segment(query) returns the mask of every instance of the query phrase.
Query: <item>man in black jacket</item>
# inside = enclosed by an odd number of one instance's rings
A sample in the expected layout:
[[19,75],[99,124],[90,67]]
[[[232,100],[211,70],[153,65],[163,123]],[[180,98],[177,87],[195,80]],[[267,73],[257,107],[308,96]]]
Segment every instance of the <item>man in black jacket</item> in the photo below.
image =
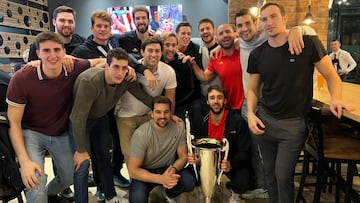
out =
[[163,52],[161,60],[173,68],[176,74],[177,85],[176,90],[176,95],[175,102],[176,100],[175,115],[181,117],[184,121],[185,117],[185,112],[188,111],[191,124],[192,127],[191,132],[193,134],[199,134],[196,130],[200,129],[202,117],[207,113],[203,113],[202,110],[203,105],[201,92],[199,82],[192,70],[193,65],[190,61],[196,64],[195,60],[192,59],[192,56],[188,55],[183,55],[181,58],[176,51],[178,46],[178,41],[177,36],[173,33],[165,33],[161,36],[163,43]]
[[[85,41],[85,38],[76,33],[74,33],[75,29],[76,23],[75,24],[76,13],[71,7],[65,6],[59,6],[54,10],[52,23],[55,28],[55,33],[59,34],[64,43],[66,54],[71,54],[74,49]],[[39,59],[36,53],[36,47],[34,42],[30,46],[29,56],[28,60],[30,61],[35,60],[39,60]]]
[[[230,198],[229,202],[241,202],[240,194],[242,194],[249,190],[251,185],[250,180],[252,172],[251,163],[251,138],[249,132],[248,126],[246,122],[239,113],[225,107],[226,101],[226,94],[223,88],[217,85],[208,87],[207,102],[211,111],[204,117],[201,130],[201,134],[196,136],[197,139],[202,138],[212,138],[221,141],[225,137],[229,143],[229,152],[227,160],[222,160],[220,166],[230,180],[229,185],[232,191],[232,195]],[[194,155],[189,154],[188,158],[190,164],[196,162]]]

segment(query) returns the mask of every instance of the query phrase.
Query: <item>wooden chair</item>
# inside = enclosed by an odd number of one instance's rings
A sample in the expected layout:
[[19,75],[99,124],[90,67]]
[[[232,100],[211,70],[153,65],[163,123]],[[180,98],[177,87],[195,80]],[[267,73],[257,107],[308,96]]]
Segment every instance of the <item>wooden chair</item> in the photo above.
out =
[[[305,185],[309,185],[305,181],[308,175],[309,165],[309,160],[313,159],[317,162],[316,181],[315,186],[314,203],[320,202],[321,191],[329,177],[333,177],[336,187],[335,201],[340,202],[340,189],[344,187],[345,195],[345,202],[350,202],[351,199],[356,202],[360,202],[360,196],[352,188],[353,177],[356,173],[355,172],[356,164],[360,164],[360,140],[344,135],[344,132],[333,131],[326,128],[324,133],[324,123],[328,123],[328,119],[332,121],[331,125],[334,125],[334,119],[329,119],[333,115],[326,116],[322,115],[322,109],[315,107],[313,107],[309,115],[307,124],[308,132],[308,136],[304,148],[304,155],[303,170],[300,182],[299,190],[295,202],[297,203],[301,201],[306,202],[306,201],[302,194]],[[347,164],[347,173],[345,181],[341,175],[341,164]],[[335,169],[329,166],[335,163]]]

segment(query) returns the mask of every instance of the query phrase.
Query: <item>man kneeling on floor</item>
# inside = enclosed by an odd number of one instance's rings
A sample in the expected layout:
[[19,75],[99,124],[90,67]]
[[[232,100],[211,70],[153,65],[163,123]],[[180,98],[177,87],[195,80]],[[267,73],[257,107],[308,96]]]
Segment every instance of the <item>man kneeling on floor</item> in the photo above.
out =
[[[240,113],[237,112],[225,107],[226,101],[226,94],[223,88],[217,85],[213,85],[208,88],[207,98],[207,102],[211,111],[204,117],[200,132],[202,133],[196,136],[197,139],[204,138],[210,138],[222,141],[225,137],[229,143],[229,156],[227,160],[223,159],[221,162],[220,167],[225,173],[225,175],[231,180],[226,185],[231,189],[232,194],[229,200],[230,203],[240,202],[241,198],[241,195],[251,189],[251,176],[252,172],[251,161],[251,139],[246,121],[241,117]],[[201,163],[199,159],[195,158],[194,154],[189,154],[188,157],[189,163]]]
[[163,194],[168,202],[176,202],[173,198],[179,195],[183,192],[190,192],[195,186],[195,177],[187,170],[182,170],[187,162],[187,149],[184,123],[177,124],[170,120],[171,114],[171,101],[166,97],[162,96],[158,96],[154,98],[152,105],[151,120],[140,126],[134,133],[131,140],[130,155],[128,162],[128,166],[129,174],[132,179],[129,192],[129,201],[135,203],[139,203],[148,202],[148,197],[150,192],[154,187],[159,185],[163,187]]

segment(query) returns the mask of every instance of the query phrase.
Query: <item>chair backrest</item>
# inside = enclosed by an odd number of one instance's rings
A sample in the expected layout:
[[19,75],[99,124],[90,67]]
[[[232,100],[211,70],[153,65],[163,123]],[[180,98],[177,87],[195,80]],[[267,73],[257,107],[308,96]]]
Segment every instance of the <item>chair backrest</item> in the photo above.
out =
[[0,111],[0,199],[5,199],[10,196],[13,196],[17,194],[22,191],[24,187],[19,170],[18,164],[15,158],[15,153],[10,142],[8,133],[9,125],[7,118],[6,113]]
[[323,158],[324,156],[323,134],[322,121],[322,116],[321,109],[317,107],[312,107],[312,108],[307,118],[307,123],[306,123],[308,134],[308,136],[305,143],[305,150],[311,154],[314,158],[318,160]]

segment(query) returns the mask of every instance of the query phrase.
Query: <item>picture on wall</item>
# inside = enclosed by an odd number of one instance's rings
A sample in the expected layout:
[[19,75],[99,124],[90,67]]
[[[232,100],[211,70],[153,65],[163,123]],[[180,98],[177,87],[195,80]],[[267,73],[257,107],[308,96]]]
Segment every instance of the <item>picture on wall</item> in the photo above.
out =
[[[177,25],[183,20],[182,9],[182,4],[169,4],[165,5],[145,6],[150,12],[150,19],[149,28],[159,34],[166,32],[174,32]],[[125,6],[121,7],[119,6],[117,7],[111,7],[107,8],[107,12],[111,15],[113,21],[112,28],[112,32],[121,34],[122,33],[136,29],[132,15],[133,6]]]

